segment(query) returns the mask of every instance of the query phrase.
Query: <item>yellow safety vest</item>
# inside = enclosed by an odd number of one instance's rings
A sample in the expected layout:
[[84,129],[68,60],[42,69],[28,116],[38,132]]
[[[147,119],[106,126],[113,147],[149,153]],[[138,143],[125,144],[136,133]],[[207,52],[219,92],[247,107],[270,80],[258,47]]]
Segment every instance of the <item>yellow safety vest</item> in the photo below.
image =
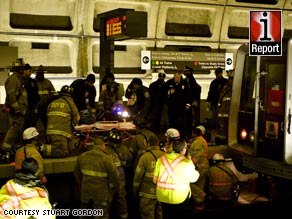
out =
[[156,193],[158,201],[167,203],[172,204],[179,204],[185,201],[190,195],[190,182],[194,182],[199,178],[199,173],[195,170],[195,166],[193,165],[192,161],[181,155],[176,153],[168,153],[159,158],[156,163],[153,180],[157,184],[156,189],[157,187]]
[[55,215],[42,215],[42,211],[51,210],[52,208],[48,198],[48,194],[46,190],[42,188],[38,187],[28,187],[15,183],[13,179],[7,182],[0,190],[0,219],[26,219],[29,217],[26,215],[7,215],[7,211],[12,210],[40,210],[39,216],[35,215],[34,218],[51,219],[56,219]]

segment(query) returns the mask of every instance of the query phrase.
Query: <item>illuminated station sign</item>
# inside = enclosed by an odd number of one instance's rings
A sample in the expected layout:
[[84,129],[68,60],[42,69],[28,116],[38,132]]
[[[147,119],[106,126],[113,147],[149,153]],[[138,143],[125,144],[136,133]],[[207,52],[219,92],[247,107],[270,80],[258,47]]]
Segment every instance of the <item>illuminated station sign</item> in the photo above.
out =
[[122,40],[132,38],[147,37],[147,13],[138,11],[130,10],[126,11],[122,10],[118,15],[112,16],[106,16],[104,20],[105,24],[105,40]]

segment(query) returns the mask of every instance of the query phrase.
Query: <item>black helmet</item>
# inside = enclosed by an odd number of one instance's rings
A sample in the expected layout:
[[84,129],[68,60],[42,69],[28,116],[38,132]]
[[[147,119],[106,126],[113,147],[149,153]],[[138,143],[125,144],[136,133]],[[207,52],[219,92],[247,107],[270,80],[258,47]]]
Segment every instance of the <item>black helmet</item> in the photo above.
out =
[[35,174],[36,173],[38,169],[38,165],[37,161],[33,158],[25,158],[22,163],[22,171],[25,173]]
[[73,88],[67,85],[65,85],[61,88],[60,93],[61,94],[68,94],[72,95],[73,91]]
[[109,143],[120,144],[122,141],[122,134],[118,129],[114,128],[110,130],[108,134],[108,139]]

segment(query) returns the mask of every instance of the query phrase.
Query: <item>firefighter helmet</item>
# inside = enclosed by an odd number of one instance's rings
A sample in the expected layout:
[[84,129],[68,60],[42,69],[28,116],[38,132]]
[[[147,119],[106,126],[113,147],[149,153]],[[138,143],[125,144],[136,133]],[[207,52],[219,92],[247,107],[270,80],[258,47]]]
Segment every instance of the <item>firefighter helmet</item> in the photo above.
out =
[[17,72],[22,69],[23,69],[23,68],[25,64],[24,60],[21,58],[20,58],[16,59],[16,60],[12,62],[12,66],[11,71],[13,72]]
[[110,130],[108,134],[108,140],[110,143],[119,144],[122,142],[122,134],[118,129],[114,128]]
[[179,139],[180,138],[180,134],[178,130],[173,128],[169,128],[169,130],[168,128],[165,134],[165,136],[169,137],[167,138],[175,139]]
[[204,126],[197,126],[196,129],[199,129],[201,132],[203,136],[206,132],[206,130]]
[[26,129],[25,129],[23,133],[23,138],[24,140],[28,140],[36,137],[40,134],[39,133],[35,127],[30,127]]
[[73,88],[67,85],[65,85],[61,88],[60,93],[61,94],[68,94],[72,95],[73,93]]
[[219,161],[224,161],[225,159],[223,155],[219,153],[217,153],[213,155],[213,160],[214,162]]

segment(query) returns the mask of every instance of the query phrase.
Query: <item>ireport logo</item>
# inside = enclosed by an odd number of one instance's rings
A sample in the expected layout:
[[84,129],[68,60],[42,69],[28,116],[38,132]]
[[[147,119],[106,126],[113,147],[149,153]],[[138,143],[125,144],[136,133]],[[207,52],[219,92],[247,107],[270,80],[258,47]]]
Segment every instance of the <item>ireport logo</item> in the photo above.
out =
[[262,11],[250,11],[250,19],[249,38],[250,42],[249,45],[249,54],[252,56],[282,56],[282,49],[281,26],[281,19],[282,11],[278,10],[272,10],[270,11],[264,10]]

